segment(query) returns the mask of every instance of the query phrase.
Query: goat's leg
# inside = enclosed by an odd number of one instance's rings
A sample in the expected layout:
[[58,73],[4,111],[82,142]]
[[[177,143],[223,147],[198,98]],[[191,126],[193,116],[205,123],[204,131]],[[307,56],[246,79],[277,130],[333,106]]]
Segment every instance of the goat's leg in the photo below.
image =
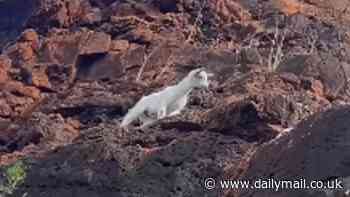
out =
[[166,113],[166,107],[161,107],[159,111],[157,113],[157,119],[159,120],[165,118],[167,114]]
[[147,112],[147,111],[142,114],[139,118],[142,123],[142,125],[137,128],[142,129],[144,129],[153,125],[159,120],[165,118],[166,116],[166,108],[162,107],[156,114],[151,113]]
[[136,128],[140,129],[143,129],[148,127],[152,125],[157,121],[155,117],[154,117],[150,114],[146,115],[145,113],[143,114],[139,117],[139,118],[142,123],[142,125]]
[[167,116],[174,116],[180,114],[181,111],[179,110],[177,110],[172,112]]
[[144,129],[149,127],[153,125],[158,121],[156,120],[150,120],[146,122],[144,122],[140,127],[139,125],[139,129]]

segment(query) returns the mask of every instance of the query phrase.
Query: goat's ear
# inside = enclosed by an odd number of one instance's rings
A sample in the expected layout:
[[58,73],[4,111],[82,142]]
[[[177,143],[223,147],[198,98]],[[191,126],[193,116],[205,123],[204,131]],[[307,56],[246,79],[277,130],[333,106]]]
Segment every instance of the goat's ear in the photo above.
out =
[[201,71],[205,71],[207,69],[203,66],[198,69]]
[[199,73],[206,70],[205,69],[204,67],[200,67],[192,71],[196,74]]
[[192,71],[195,73],[197,73],[203,70],[203,68],[201,67],[199,68],[197,68]]
[[189,73],[192,75],[196,75],[196,74],[201,72],[201,70],[202,69],[198,68],[193,70]]

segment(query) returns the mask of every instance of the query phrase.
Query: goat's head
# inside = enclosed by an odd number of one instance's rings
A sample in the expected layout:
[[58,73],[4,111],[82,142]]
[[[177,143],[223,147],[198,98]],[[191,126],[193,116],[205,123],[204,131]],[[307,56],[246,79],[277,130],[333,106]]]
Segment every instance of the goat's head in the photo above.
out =
[[199,68],[194,70],[193,70],[188,74],[191,84],[195,87],[203,87],[208,88],[209,86],[209,84],[208,77],[212,74],[208,75],[208,73],[203,69],[205,68]]

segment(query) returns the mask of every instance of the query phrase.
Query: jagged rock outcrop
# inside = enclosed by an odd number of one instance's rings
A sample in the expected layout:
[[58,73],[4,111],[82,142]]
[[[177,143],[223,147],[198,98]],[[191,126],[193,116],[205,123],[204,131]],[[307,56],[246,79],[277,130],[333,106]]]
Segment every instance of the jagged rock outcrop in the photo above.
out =
[[[308,183],[313,180],[319,180],[326,181],[338,178],[340,180],[349,176],[350,173],[348,165],[349,161],[349,152],[345,151],[349,145],[349,129],[347,122],[350,116],[350,110],[349,106],[339,106],[315,115],[304,121],[293,130],[261,146],[250,160],[250,165],[241,178],[243,180],[252,180],[273,178],[277,180],[296,180],[304,177]],[[271,190],[249,191],[244,193],[240,196],[311,196],[326,196],[325,191],[319,191],[311,190],[283,190],[276,192]],[[344,192],[350,188],[348,186],[342,190]],[[336,196],[341,196],[339,192]],[[331,192],[336,193],[336,191]]]
[[[345,0],[334,2],[311,0],[300,1],[276,0],[261,1],[253,0],[206,0],[202,1],[184,0],[149,0],[143,1],[125,0],[45,0],[29,1],[26,5],[16,0],[0,0],[0,44],[4,47],[0,56],[0,165],[9,164],[23,158],[28,168],[26,181],[18,187],[13,196],[52,196],[220,196],[231,195],[229,191],[215,190],[210,192],[203,190],[204,177],[223,178],[251,178],[271,175],[292,177],[299,173],[312,178],[328,179],[332,175],[346,178],[347,174],[346,127],[347,107],[335,107],[350,103],[349,77],[350,69],[349,14]],[[127,111],[143,96],[177,82],[191,70],[200,65],[215,75],[210,78],[209,90],[194,90],[189,97],[188,105],[181,114],[161,120],[158,124],[144,131],[131,128],[128,132],[119,128],[120,121]],[[336,166],[332,166],[325,158],[332,159]],[[240,196],[261,195],[249,192]],[[285,146],[289,139],[293,141],[290,146]],[[270,63],[276,61],[276,71]],[[302,193],[303,197],[317,194]],[[1,167],[0,178],[4,171]]]

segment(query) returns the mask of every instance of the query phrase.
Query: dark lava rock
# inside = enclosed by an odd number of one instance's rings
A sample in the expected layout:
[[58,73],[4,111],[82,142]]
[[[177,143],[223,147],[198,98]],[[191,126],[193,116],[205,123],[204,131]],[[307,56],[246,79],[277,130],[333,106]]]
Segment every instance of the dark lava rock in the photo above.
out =
[[[337,177],[348,177],[350,174],[349,162],[350,164],[350,154],[349,150],[350,140],[350,129],[348,123],[350,116],[350,106],[344,106],[342,107],[336,107],[325,112],[314,115],[307,120],[301,123],[298,127],[291,131],[283,134],[270,142],[263,145],[255,154],[251,159],[250,167],[246,171],[242,179],[252,180],[273,178],[276,180],[280,179],[289,180],[296,180],[304,177],[307,181],[316,180],[331,180]],[[256,197],[263,196],[281,196],[285,197],[292,196],[326,196],[321,192],[306,190],[299,190],[297,191],[285,190],[278,192],[270,190],[258,191],[254,191],[242,192],[241,196],[252,196]]]
[[[207,192],[203,186],[203,180],[207,177],[217,178],[223,176],[223,170],[232,165],[237,165],[242,152],[251,146],[241,140],[209,132],[199,132],[175,133],[170,131],[162,131],[150,130],[145,133],[134,130],[127,132],[120,130],[112,124],[101,124],[96,127],[84,131],[82,136],[72,144],[51,152],[42,158],[31,160],[27,163],[29,168],[25,182],[17,191],[14,196],[21,196],[24,191],[29,196],[102,196],[110,195],[123,196],[180,196],[218,196],[221,191]],[[44,187],[46,192],[41,192]]]

